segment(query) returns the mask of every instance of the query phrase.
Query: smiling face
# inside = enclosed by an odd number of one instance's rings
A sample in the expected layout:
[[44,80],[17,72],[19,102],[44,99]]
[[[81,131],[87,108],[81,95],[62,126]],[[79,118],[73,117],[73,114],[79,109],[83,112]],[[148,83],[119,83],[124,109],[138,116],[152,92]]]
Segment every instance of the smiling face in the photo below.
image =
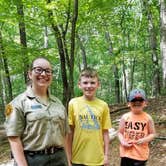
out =
[[33,63],[33,65],[31,71],[29,73],[29,78],[30,78],[32,82],[32,86],[33,88],[37,88],[37,89],[42,87],[43,88],[47,89],[50,84],[51,84],[52,78],[52,69],[50,64],[46,59],[42,58],[40,58],[36,59]]
[[79,88],[82,90],[84,97],[88,100],[93,100],[95,98],[96,90],[97,90],[99,86],[99,82],[97,77],[91,77],[81,76],[80,80],[78,86],[79,84]]
[[138,100],[134,100],[130,102],[129,103],[128,105],[133,113],[136,114],[138,114],[142,112],[147,105],[147,103],[144,99],[140,99]]

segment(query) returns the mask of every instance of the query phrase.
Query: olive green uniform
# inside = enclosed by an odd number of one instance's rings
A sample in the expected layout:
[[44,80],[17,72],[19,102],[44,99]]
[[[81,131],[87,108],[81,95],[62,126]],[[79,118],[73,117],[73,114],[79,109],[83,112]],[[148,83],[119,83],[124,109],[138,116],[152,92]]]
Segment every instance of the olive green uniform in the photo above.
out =
[[55,97],[51,95],[49,95],[49,103],[45,104],[37,97],[34,94],[30,86],[26,91],[18,96],[7,106],[8,108],[6,111],[6,118],[5,125],[7,136],[18,136],[21,138],[23,146],[25,151],[40,151],[51,147],[55,147],[62,148],[64,145],[64,139],[66,135],[69,131],[69,126],[68,126],[66,110],[65,109],[61,102]]

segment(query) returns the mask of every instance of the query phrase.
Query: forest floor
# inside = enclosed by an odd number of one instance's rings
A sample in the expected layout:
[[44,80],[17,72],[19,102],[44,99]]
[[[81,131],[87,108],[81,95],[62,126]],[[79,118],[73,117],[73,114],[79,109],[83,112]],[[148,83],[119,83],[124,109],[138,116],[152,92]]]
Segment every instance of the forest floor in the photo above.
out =
[[[157,132],[157,137],[150,144],[150,155],[149,159],[147,163],[147,166],[164,166],[166,162],[166,96],[162,97],[153,99],[149,99],[149,103],[147,109],[146,109],[149,114],[153,117],[155,123],[155,127]],[[0,126],[0,166],[12,166],[12,162],[10,159],[10,150],[9,145],[7,140],[4,136],[4,130],[2,126]],[[110,147],[110,166],[119,166],[120,161],[119,154],[119,143],[117,138],[116,136],[112,142],[111,140]],[[118,123],[120,116],[128,110],[122,108],[125,108],[125,105],[121,105],[117,104],[118,105],[111,105],[110,108],[111,110],[111,116],[113,127],[116,131],[118,127]],[[112,112],[116,110],[119,110],[114,113],[112,113]]]

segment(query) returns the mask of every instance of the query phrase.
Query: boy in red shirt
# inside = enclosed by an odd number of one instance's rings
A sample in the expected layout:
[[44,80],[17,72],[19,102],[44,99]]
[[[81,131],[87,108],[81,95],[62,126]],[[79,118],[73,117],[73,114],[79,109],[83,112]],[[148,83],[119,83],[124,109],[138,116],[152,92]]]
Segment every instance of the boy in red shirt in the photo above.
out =
[[145,112],[143,111],[147,104],[146,99],[145,92],[141,89],[135,89],[130,92],[130,94],[128,100],[129,100],[128,107],[129,105],[131,111],[123,115],[120,121],[119,128],[118,136],[120,141],[120,148],[121,166],[145,166],[147,160],[149,155],[149,150],[148,143],[154,139],[155,135],[155,130],[154,123],[151,116]]

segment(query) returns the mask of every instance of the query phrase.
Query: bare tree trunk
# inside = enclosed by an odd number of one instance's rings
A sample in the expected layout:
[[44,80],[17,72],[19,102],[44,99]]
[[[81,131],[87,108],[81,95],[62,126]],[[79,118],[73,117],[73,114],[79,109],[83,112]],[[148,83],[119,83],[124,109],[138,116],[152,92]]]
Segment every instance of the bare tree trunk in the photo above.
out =
[[26,36],[26,32],[24,18],[24,14],[22,0],[19,0],[17,3],[17,12],[19,16],[19,29],[20,37],[20,41],[22,48],[22,56],[23,62],[24,76],[25,82],[26,84],[28,80],[27,79],[27,72],[29,67],[28,64],[28,59],[26,51],[27,45]]
[[145,13],[149,22],[149,27],[150,43],[152,57],[153,67],[153,92],[155,96],[158,96],[160,93],[160,71],[157,52],[157,39],[156,28],[153,21],[152,14],[150,7],[150,6],[147,0],[143,0],[143,5],[145,9]]
[[130,86],[129,91],[131,91],[133,89],[134,79],[135,66],[136,60],[136,56],[134,56],[132,60],[132,64],[131,62],[132,65],[130,77]]
[[66,62],[65,55],[63,45],[63,44],[60,32],[58,28],[58,26],[57,26],[53,24],[52,23],[52,27],[55,33],[55,36],[58,47],[58,49],[60,57],[61,67],[61,71],[63,86],[63,102],[66,106],[69,100],[71,95],[70,90],[70,89],[67,78]]
[[126,100],[127,100],[128,96],[128,94],[127,91],[128,93],[127,86],[127,77],[125,68],[125,64],[124,60],[125,62],[124,57],[123,55],[123,63],[122,61],[123,65],[123,69],[124,83],[124,92]]
[[163,88],[166,88],[166,1],[164,0],[160,0],[160,14],[161,26],[160,30],[161,28],[161,37],[160,48],[162,60],[162,65],[163,81]]
[[12,92],[12,86],[10,78],[10,74],[9,71],[7,58],[6,58],[4,49],[3,44],[2,34],[0,30],[0,54],[2,65],[1,67],[3,67],[5,72],[5,76],[7,85],[7,93],[8,91],[7,95],[8,93],[7,102],[11,101],[13,97]]
[[[70,39],[71,41],[70,50],[70,54],[69,56],[66,42],[66,36],[68,29],[70,18],[70,10],[71,0],[69,0],[67,15],[66,24],[63,29],[63,25],[55,25],[53,18],[54,16],[52,11],[50,10],[48,10],[48,17],[49,17],[52,28],[55,34],[56,42],[57,42],[60,59],[61,65],[61,72],[63,84],[63,103],[64,103],[66,107],[68,103],[72,96],[74,96],[74,79],[73,75],[74,69],[74,65],[75,57],[74,59],[75,49],[75,41],[76,29],[76,25],[78,14],[78,0],[74,0],[73,2],[74,4],[73,15],[71,23],[71,35]],[[51,4],[51,0],[47,0],[48,5],[50,2]],[[69,70],[69,72],[68,73],[67,71],[67,67]],[[68,79],[68,75],[69,77],[69,82]]]
[[83,69],[87,68],[87,62],[86,51],[82,41],[77,33],[77,38],[79,46],[81,50],[82,55]]
[[116,103],[120,103],[121,102],[120,97],[120,87],[119,76],[118,72],[119,73],[117,66],[117,65],[114,64],[113,67],[114,78],[115,84],[115,93]]
[[[115,97],[116,103],[120,103],[121,99],[120,101],[120,88],[119,75],[119,71],[117,66],[115,62],[114,63],[112,68],[114,75],[114,85]],[[112,41],[110,35],[110,34],[107,30],[105,33],[105,37],[107,41],[109,44],[109,49],[108,47],[109,51],[110,56],[114,55],[113,54],[113,50]]]
[[44,48],[48,48],[48,29],[46,25],[44,28]]
[[74,95],[74,78],[73,74],[74,70],[74,66],[75,58],[74,59],[75,55],[74,57],[75,53],[75,40],[76,36],[75,38],[76,34],[76,24],[78,16],[78,0],[74,0],[74,4],[73,15],[71,25],[72,23],[71,36],[71,41],[70,56],[70,74],[69,81],[70,85],[71,97],[75,96]]

